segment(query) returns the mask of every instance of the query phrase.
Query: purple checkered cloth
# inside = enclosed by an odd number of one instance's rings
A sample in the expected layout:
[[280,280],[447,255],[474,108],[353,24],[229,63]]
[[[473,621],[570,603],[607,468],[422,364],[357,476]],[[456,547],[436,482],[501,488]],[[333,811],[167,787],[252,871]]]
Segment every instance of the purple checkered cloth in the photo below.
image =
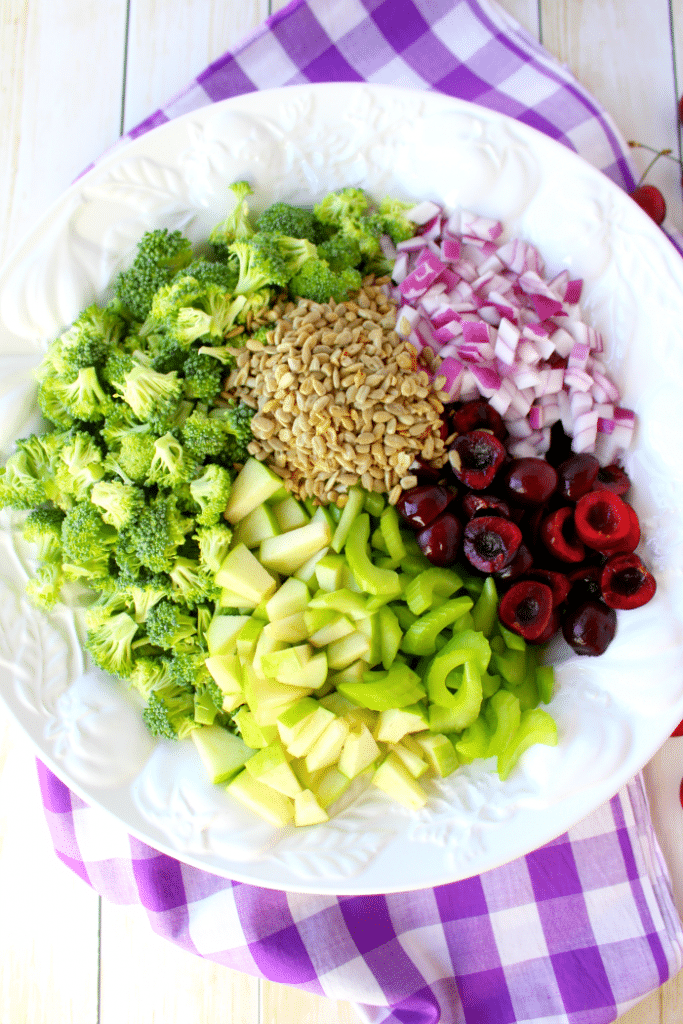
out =
[[[45,811],[57,856],[109,902],[144,905],[154,931],[188,951],[241,971],[356,1004],[366,1021],[423,1024],[606,1024],[678,972],[683,964],[683,930],[672,900],[670,880],[651,822],[641,775],[569,832],[531,854],[477,877],[418,892],[356,897],[284,893],[230,881],[175,860],[130,837],[107,814],[85,804],[42,763],[38,765]],[[628,191],[635,183],[628,148],[609,116],[574,78],[490,0],[295,0],[208,68],[189,87],[124,137],[118,146],[181,114],[222,99],[265,88],[324,81],[364,81],[440,91],[514,116],[576,151]],[[669,230],[669,237],[683,252],[683,235]]]

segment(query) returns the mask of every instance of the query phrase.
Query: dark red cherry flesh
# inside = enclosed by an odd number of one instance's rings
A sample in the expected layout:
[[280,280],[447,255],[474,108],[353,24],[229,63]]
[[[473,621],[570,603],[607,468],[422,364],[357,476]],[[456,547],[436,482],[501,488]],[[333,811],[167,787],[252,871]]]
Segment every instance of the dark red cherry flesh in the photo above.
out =
[[470,432],[477,429],[487,429],[493,432],[495,436],[502,440],[506,437],[507,432],[504,422],[500,414],[485,399],[474,399],[462,404],[453,411],[450,418],[452,431],[460,434]]
[[570,506],[563,506],[543,518],[540,529],[540,538],[544,546],[555,558],[565,563],[577,563],[583,561],[585,554],[585,548],[583,542],[576,535],[574,523],[574,509]]
[[464,485],[473,490],[483,491],[489,487],[506,457],[506,450],[501,441],[486,430],[475,430],[457,436],[452,443],[449,453],[449,460],[454,476]]
[[494,495],[476,492],[466,493],[462,500],[462,507],[463,515],[468,519],[476,515],[484,514],[489,515],[499,515],[505,518],[511,518],[511,511],[509,505],[502,499]]
[[517,525],[499,516],[479,516],[473,518],[466,524],[463,535],[463,551],[467,559],[474,568],[486,573],[498,572],[511,562],[520,547],[523,535]]
[[571,587],[570,581],[564,573],[556,571],[539,568],[533,568],[525,574],[529,578],[545,584],[550,587],[553,597],[553,608],[557,608],[565,602],[569,594]]
[[655,579],[638,556],[632,553],[614,555],[609,558],[602,570],[600,581],[603,599],[610,607],[618,609],[631,609],[643,606],[653,598],[656,591]]
[[584,602],[569,610],[562,621],[562,632],[566,641],[577,655],[598,656],[603,654],[612,641],[616,632],[617,622],[616,611],[597,598]]
[[496,579],[501,581],[506,584],[514,581],[523,576],[527,575],[533,564],[533,557],[529,549],[523,541],[511,561],[499,571],[494,574]]
[[420,529],[426,526],[433,520],[442,513],[452,498],[452,492],[446,488],[436,484],[424,484],[403,492],[396,504],[396,509],[405,522],[415,529]]
[[575,453],[562,463],[558,468],[558,493],[567,499],[574,501],[592,489],[600,468],[598,460],[591,453]]
[[536,506],[545,504],[556,489],[558,481],[558,472],[543,458],[526,457],[514,460],[506,470],[503,479],[506,496],[524,506]]
[[453,564],[456,560],[460,550],[463,532],[462,524],[451,512],[445,511],[438,516],[416,534],[416,540],[422,552],[434,566],[448,566]]
[[620,496],[609,490],[588,492],[579,498],[574,511],[574,524],[577,535],[585,545],[599,551],[604,551],[625,540],[631,529],[632,520],[626,503]]
[[546,584],[533,580],[522,580],[513,584],[501,599],[499,606],[500,621],[509,629],[532,643],[544,634],[550,622],[553,610],[552,590]]
[[621,496],[627,493],[631,485],[630,479],[622,467],[612,464],[606,467],[601,467],[593,484],[593,490],[601,490],[605,489],[615,491],[613,492]]

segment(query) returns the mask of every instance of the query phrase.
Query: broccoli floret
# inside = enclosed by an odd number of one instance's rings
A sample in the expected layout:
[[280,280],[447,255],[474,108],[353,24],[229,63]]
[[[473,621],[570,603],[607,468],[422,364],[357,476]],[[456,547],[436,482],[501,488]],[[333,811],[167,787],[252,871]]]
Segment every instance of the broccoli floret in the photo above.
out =
[[59,599],[64,581],[64,575],[61,560],[47,561],[40,565],[34,575],[27,580],[26,587],[26,593],[30,601],[37,607],[46,610],[52,609]]
[[337,232],[318,247],[318,258],[326,261],[333,272],[339,273],[346,269],[358,267],[362,260],[362,255],[360,247],[356,239],[346,235],[342,232]]
[[390,198],[386,198],[381,201],[377,217],[383,233],[388,234],[395,243],[412,238],[416,231],[416,224],[406,216],[406,212],[414,207],[414,203]]
[[219,686],[210,676],[206,681],[195,685],[194,702],[194,719],[200,725],[213,725],[217,715],[221,712],[224,698]]
[[130,585],[126,591],[131,607],[131,613],[138,623],[144,623],[150,610],[163,599],[168,597],[170,593],[168,577],[163,574],[154,574],[148,579],[141,579]]
[[37,398],[38,405],[44,417],[55,426],[63,430],[68,430],[75,422],[74,416],[65,408],[60,391],[61,378],[53,374],[45,377],[41,382],[38,389]]
[[315,246],[305,240],[271,233],[262,232],[247,238],[237,241],[230,246],[230,251],[237,256],[239,263],[239,276],[235,291],[236,295],[247,295],[273,285],[284,288],[289,280],[305,260],[316,253]]
[[194,536],[199,548],[199,561],[214,575],[219,569],[228,553],[232,538],[232,530],[224,523],[218,523],[212,526],[198,528]]
[[154,452],[148,472],[148,482],[172,490],[182,483],[190,482],[197,474],[199,467],[197,460],[188,452],[172,433],[168,432],[154,441]]
[[104,589],[93,603],[88,606],[85,612],[85,623],[89,632],[97,629],[103,624],[109,621],[113,616],[123,612],[130,613],[130,601],[124,590],[117,590],[114,585],[112,590]]
[[192,399],[209,401],[217,396],[221,391],[226,371],[221,361],[197,350],[192,350],[185,361],[183,367],[183,383],[185,397]]
[[316,246],[326,239],[328,233],[325,227],[317,218],[312,210],[301,207],[292,206],[284,202],[277,202],[271,206],[258,217],[255,228],[260,232],[271,232],[308,240]]
[[253,317],[262,316],[266,310],[271,308],[274,303],[278,293],[277,289],[267,288],[263,288],[246,296],[246,300],[235,320],[236,324],[244,325],[250,323]]
[[129,676],[134,666],[132,644],[139,627],[133,618],[125,612],[120,612],[111,616],[87,633],[86,646],[96,664],[105,671],[113,675],[125,678]]
[[127,480],[144,485],[148,477],[151,463],[155,453],[155,437],[146,425],[144,429],[132,430],[120,439],[118,452],[112,454],[107,463],[114,471],[122,473]]
[[356,241],[364,257],[372,257],[382,252],[379,240],[383,228],[372,210],[369,196],[361,189],[350,187],[328,194],[314,209],[315,215],[321,222],[337,230]]
[[133,353],[119,347],[111,349],[101,369],[101,378],[113,388],[117,388],[122,384],[126,374],[130,372],[137,363],[146,361],[141,352],[137,352],[134,358]]
[[171,584],[171,594],[174,600],[179,601],[192,608],[207,601],[216,599],[219,593],[211,575],[207,568],[193,559],[185,557],[178,557],[169,573]]
[[250,213],[247,201],[247,197],[253,194],[250,185],[243,180],[232,184],[230,188],[235,197],[235,204],[224,220],[214,226],[209,236],[209,240],[214,252],[219,259],[227,260],[230,254],[229,249],[232,243],[239,239],[246,238],[254,234],[254,229],[251,222]]
[[182,383],[176,372],[162,373],[137,363],[124,377],[120,387],[120,396],[131,408],[139,420],[155,425],[163,425],[176,410],[182,393]]
[[248,456],[247,445],[254,439],[249,425],[256,411],[243,403],[234,401],[227,406],[215,408],[209,413],[197,406],[183,425],[181,435],[186,448],[201,462],[211,459],[217,459],[225,463],[244,462]]
[[192,260],[192,250],[190,241],[178,230],[158,229],[144,234],[138,244],[136,256],[130,268],[121,273],[115,282],[115,294],[122,308],[126,310],[133,319],[143,322],[149,314],[155,293]]
[[213,261],[202,258],[195,259],[181,272],[185,275],[191,276],[202,285],[213,285],[227,292],[233,292],[238,276],[238,265],[234,257],[226,261]]
[[53,380],[52,385],[53,391],[68,413],[75,419],[87,422],[95,422],[103,420],[112,410],[113,406],[111,396],[104,391],[94,367],[88,366],[76,371],[70,372],[59,381]]
[[58,485],[53,478],[54,467],[58,461],[55,457],[57,447],[61,442],[59,435],[33,435],[17,441],[15,450],[0,471],[0,507],[7,507],[18,510],[27,510],[36,508],[52,498],[59,498]]
[[88,500],[79,502],[67,512],[62,522],[61,539],[65,563],[68,562],[77,566],[86,565],[104,556],[107,558],[117,538],[117,531],[105,522],[97,507]]
[[306,261],[290,282],[290,290],[292,295],[310,299],[318,303],[326,303],[332,298],[337,302],[346,301],[351,293],[357,291],[362,286],[362,276],[359,271],[353,268],[348,268],[338,273],[333,272],[326,260],[313,258]]
[[194,719],[194,693],[191,688],[179,686],[170,682],[165,682],[150,693],[148,701],[143,713],[144,722],[154,737],[170,739],[182,739],[189,735],[192,730],[198,726]]
[[55,476],[56,483],[62,493],[70,496],[76,501],[81,501],[87,498],[93,485],[104,477],[105,471],[101,450],[91,435],[83,430],[75,430],[66,435],[68,439],[62,448],[56,461]]
[[128,553],[134,555],[142,565],[154,573],[168,573],[172,568],[176,558],[178,548],[183,544],[186,535],[192,528],[192,521],[182,516],[177,507],[177,499],[173,494],[159,495],[150,501],[133,523],[120,532],[117,553],[120,545],[122,554]]
[[161,688],[167,681],[167,659],[142,655],[135,659],[134,666],[128,677],[128,682],[131,688],[138,692],[141,696],[147,700],[154,689]]
[[145,626],[147,637],[151,643],[166,650],[171,650],[183,644],[183,642],[196,635],[196,620],[192,617],[179,605],[166,598],[162,598],[149,609]]
[[70,327],[60,338],[60,355],[66,366],[76,371],[88,367],[99,367],[106,359],[112,347],[117,346],[126,326],[122,318],[112,311],[93,304],[82,311]]
[[115,480],[101,480],[94,484],[90,492],[90,501],[101,509],[101,514],[104,522],[119,530],[124,526],[132,522],[145,505],[144,493],[136,486]]
[[199,507],[199,511],[196,516],[197,523],[204,526],[214,525],[220,520],[225,510],[232,485],[232,481],[229,471],[222,466],[215,464],[209,464],[202,475],[191,482],[190,487],[190,492],[193,499]]
[[36,558],[41,562],[61,560],[62,544],[61,531],[65,514],[63,510],[53,505],[46,505],[35,509],[29,513],[23,525],[22,534],[25,540],[35,546]]

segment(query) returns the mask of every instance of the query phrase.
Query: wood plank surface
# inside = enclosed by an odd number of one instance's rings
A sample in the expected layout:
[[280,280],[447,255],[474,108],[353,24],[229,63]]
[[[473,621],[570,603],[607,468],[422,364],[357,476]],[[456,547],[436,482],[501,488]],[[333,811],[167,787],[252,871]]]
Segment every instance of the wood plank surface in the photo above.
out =
[[[106,905],[54,856],[40,805],[32,749],[14,724],[0,711],[0,1023],[5,1024],[312,1024],[356,1024],[360,1019],[356,1008],[234,972],[186,953],[154,934],[142,909]],[[182,89],[203,68],[285,3],[256,0],[63,0],[0,0],[0,235],[0,262],[78,173],[118,137]],[[681,133],[675,117],[675,99],[683,90],[683,4],[651,0],[645,14],[641,0],[502,0],[501,6],[562,61],[607,108],[624,135],[657,147],[670,146],[680,155]],[[679,1024],[683,1018],[683,978],[679,975],[622,1017],[623,1024]],[[683,227],[679,166],[662,159],[650,178],[664,190],[672,221]],[[655,758],[650,777],[652,785],[673,785],[683,754],[672,752],[673,763]],[[670,855],[683,893],[683,868],[674,838]],[[647,154],[639,152],[636,158],[644,168]]]

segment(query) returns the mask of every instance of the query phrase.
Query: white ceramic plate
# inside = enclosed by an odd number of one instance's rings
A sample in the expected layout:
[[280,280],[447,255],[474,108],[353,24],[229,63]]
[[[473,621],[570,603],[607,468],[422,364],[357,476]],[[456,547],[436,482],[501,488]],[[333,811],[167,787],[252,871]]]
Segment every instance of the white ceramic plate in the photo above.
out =
[[89,666],[81,653],[78,609],[75,604],[46,617],[32,609],[23,594],[30,554],[22,547],[15,517],[4,514],[0,601],[0,692],[10,712],[34,742],[40,757],[84,799],[105,809],[131,834],[189,863],[235,879],[285,890],[355,894],[407,890],[443,883],[496,867],[556,837],[611,796],[650,759],[683,715],[683,290],[683,262],[659,229],[606,177],[558,144],[512,119],[438,94],[353,84],[329,84],[250,94],[188,114],[116,150],[68,190],[9,261],[0,275],[0,448],[6,458],[16,438],[37,427],[31,372],[51,339],[89,302],[105,296],[114,275],[130,258],[141,233],[153,227],[181,228],[195,241],[202,240],[227,207],[228,185],[238,179],[250,180],[261,208],[279,199],[306,204],[343,185],[359,184],[374,194],[433,200],[503,219],[507,236],[520,235],[537,245],[553,274],[564,268],[585,279],[583,314],[606,338],[608,365],[640,422],[627,468],[633,479],[633,500],[644,530],[643,553],[659,578],[656,598],[642,609],[620,614],[617,637],[603,658],[577,658],[562,644],[556,645],[557,687],[550,709],[559,726],[559,746],[531,748],[504,784],[487,763],[459,769],[450,779],[429,783],[429,805],[418,813],[407,812],[375,789],[357,787],[329,823],[306,829],[274,830],[206,782],[192,743],[152,742],[125,687]]

